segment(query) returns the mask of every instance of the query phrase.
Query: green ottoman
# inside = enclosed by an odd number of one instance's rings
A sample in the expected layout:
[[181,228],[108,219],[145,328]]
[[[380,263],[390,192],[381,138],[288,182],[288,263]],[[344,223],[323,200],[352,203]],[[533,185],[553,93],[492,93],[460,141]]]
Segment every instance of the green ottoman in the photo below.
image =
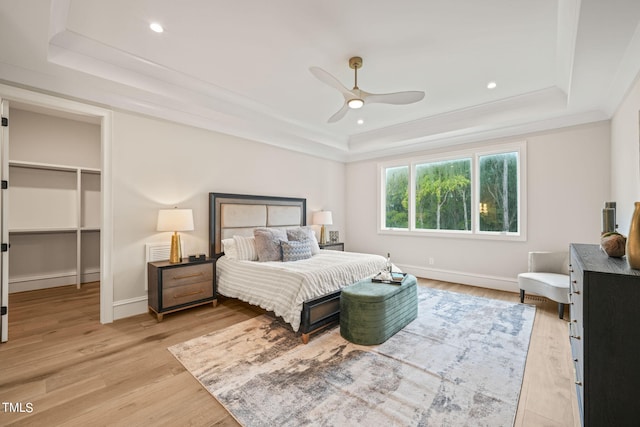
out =
[[401,285],[372,282],[370,279],[360,281],[350,286],[343,288],[340,298],[340,332],[342,337],[354,343],[364,345],[372,345],[382,343],[392,336],[417,317],[417,279],[411,275],[407,275]]

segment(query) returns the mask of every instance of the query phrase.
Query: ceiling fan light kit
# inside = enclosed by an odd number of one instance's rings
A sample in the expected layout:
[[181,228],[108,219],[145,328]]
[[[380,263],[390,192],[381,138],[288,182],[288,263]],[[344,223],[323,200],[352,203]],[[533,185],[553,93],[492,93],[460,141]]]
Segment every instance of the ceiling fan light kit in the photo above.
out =
[[398,105],[402,105],[414,103],[423,99],[425,94],[421,91],[410,91],[381,94],[368,93],[359,88],[357,82],[357,75],[358,69],[362,67],[363,61],[361,57],[353,57],[349,59],[349,67],[354,70],[354,85],[353,89],[349,90],[337,79],[329,73],[318,67],[311,67],[310,72],[321,81],[330,86],[338,90],[343,96],[345,101],[341,109],[328,119],[329,123],[337,122],[345,116],[349,109],[357,109],[362,108],[365,104],[378,103],[382,103]]
[[353,109],[357,109],[361,108],[364,104],[364,101],[361,99],[352,99],[348,101],[348,104],[349,108]]

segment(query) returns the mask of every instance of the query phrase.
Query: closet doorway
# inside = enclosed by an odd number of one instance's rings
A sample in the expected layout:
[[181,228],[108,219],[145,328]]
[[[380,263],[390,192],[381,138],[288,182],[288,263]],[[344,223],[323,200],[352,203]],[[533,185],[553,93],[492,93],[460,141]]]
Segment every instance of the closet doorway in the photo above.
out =
[[73,116],[18,103],[12,103],[10,113],[8,213],[9,240],[11,245],[9,256],[9,293],[72,285],[80,288],[83,283],[100,281],[100,203],[101,157],[100,124],[97,118]]
[[[108,213],[111,207],[105,204],[109,187],[104,166],[109,164],[111,113],[91,106],[8,87],[0,87],[0,91],[18,92],[14,97],[3,94],[3,116],[8,124],[8,132],[3,132],[2,179],[8,181],[8,189],[4,189],[1,203],[3,236],[8,235],[9,251],[3,253],[2,272],[2,306],[8,306],[8,293],[51,288],[72,285],[79,288],[85,283],[100,281],[100,319],[103,324],[113,321],[113,287],[109,265],[111,218]],[[1,320],[2,341],[9,339],[8,320],[6,313]],[[9,307],[5,312],[10,316]]]

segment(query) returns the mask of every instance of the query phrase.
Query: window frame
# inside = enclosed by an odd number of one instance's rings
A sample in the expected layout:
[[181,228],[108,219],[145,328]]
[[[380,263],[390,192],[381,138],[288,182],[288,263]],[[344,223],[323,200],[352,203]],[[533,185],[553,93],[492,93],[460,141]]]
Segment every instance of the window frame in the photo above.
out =
[[[478,239],[512,241],[527,241],[527,220],[526,216],[527,208],[526,179],[527,175],[526,164],[526,156],[527,146],[526,141],[509,143],[483,146],[422,156],[413,158],[402,158],[378,164],[378,173],[377,230],[378,234],[412,236]],[[471,230],[435,230],[417,229],[415,225],[416,215],[415,197],[416,193],[416,167],[421,164],[459,160],[471,159]],[[491,155],[517,152],[517,182],[516,186],[518,193],[518,232],[479,231],[479,225],[480,174],[479,161],[481,156]],[[386,228],[386,169],[405,166],[409,172],[408,187],[408,228]]]

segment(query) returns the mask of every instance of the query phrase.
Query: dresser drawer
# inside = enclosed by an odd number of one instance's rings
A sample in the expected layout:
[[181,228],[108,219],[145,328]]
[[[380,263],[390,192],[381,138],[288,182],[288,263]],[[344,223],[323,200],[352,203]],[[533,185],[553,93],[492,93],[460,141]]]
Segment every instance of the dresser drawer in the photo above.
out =
[[168,308],[181,305],[186,304],[207,298],[213,297],[213,287],[211,281],[205,281],[178,286],[168,287],[164,287],[162,294],[163,308]]
[[166,290],[167,288],[178,287],[207,281],[211,282],[213,279],[213,266],[209,263],[204,264],[197,264],[176,268],[171,268],[163,269],[162,274],[162,287]]

